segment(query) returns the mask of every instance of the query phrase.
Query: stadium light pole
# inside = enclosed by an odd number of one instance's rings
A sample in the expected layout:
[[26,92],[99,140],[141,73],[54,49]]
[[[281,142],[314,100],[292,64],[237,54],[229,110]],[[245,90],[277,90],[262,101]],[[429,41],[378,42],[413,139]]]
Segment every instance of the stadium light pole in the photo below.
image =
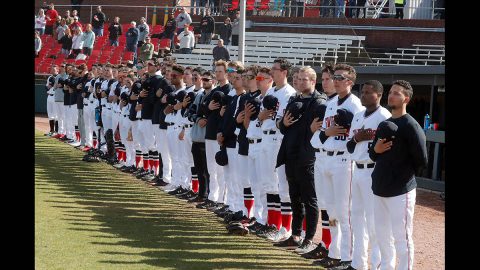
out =
[[240,18],[239,27],[238,48],[238,61],[240,61],[243,65],[244,63],[244,59],[245,39],[245,29],[246,9],[246,0],[240,0]]

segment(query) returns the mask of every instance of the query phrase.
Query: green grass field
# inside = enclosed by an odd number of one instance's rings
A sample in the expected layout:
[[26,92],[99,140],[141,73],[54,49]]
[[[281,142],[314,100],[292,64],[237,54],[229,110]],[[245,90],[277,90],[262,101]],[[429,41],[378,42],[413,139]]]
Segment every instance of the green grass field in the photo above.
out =
[[81,161],[83,153],[66,144],[44,136],[38,130],[35,134],[35,270],[73,269],[207,269],[320,269],[311,265],[311,261],[306,260],[291,252],[273,247],[269,241],[250,235],[244,237],[228,235],[221,220],[212,213],[195,208],[191,205],[166,194],[157,188],[151,187],[129,175],[116,170],[104,163],[88,163]]

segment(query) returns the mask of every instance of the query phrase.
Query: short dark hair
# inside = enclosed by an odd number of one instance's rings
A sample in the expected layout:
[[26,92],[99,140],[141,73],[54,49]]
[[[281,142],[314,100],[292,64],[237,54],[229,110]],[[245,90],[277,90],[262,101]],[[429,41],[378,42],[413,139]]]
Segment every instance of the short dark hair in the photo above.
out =
[[183,75],[185,70],[185,68],[183,66],[179,65],[173,65],[172,67],[172,71],[175,71]]
[[201,76],[206,70],[201,67],[197,67],[193,69],[193,72],[196,72],[200,74]]
[[411,99],[413,95],[413,89],[411,85],[408,81],[402,80],[397,80],[393,82],[392,85],[397,85],[402,87],[403,89],[403,93]]
[[375,91],[378,95],[383,95],[383,90],[384,92],[383,85],[377,80],[370,80],[366,82],[363,84],[371,86]]
[[213,72],[209,71],[204,71],[201,75],[201,76],[205,76],[209,77],[213,79],[215,79],[215,74]]
[[287,76],[289,76],[291,71],[292,65],[287,59],[283,58],[278,58],[274,60],[273,63],[279,63],[282,70],[286,70],[287,72]]
[[321,73],[327,73],[331,75],[331,77],[334,73],[334,65],[330,63],[325,63],[324,67],[322,69]]
[[355,70],[352,66],[345,64],[337,64],[334,69],[335,71],[340,70],[344,70],[348,72],[348,79],[350,79],[354,84],[356,80],[356,75],[357,75]]

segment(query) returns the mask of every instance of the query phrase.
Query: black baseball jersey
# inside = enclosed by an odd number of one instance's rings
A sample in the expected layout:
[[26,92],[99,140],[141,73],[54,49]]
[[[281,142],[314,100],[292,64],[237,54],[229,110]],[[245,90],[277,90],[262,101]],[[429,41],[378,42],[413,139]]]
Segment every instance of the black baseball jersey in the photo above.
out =
[[217,130],[218,130],[218,126],[222,118],[219,114],[220,109],[212,111],[208,110],[208,106],[212,98],[213,92],[220,91],[227,95],[233,87],[229,83],[223,86],[218,86],[212,90],[205,98],[201,105],[201,110],[204,114],[207,119],[206,132],[205,139],[216,140]]

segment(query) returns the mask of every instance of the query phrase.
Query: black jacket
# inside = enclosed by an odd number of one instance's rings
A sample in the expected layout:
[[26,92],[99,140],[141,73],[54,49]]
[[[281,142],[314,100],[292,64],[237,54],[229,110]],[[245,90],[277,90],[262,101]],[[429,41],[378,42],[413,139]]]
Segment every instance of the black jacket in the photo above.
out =
[[[248,130],[244,127],[243,123],[237,123],[236,121],[236,128],[240,128],[240,132],[237,137],[238,147],[238,153],[241,155],[248,155],[249,145],[248,140],[246,136]],[[240,97],[239,106],[237,112],[235,116],[235,121],[237,117],[245,108],[245,103],[248,101],[253,99],[257,97],[261,94],[261,90],[257,90],[254,92],[250,92],[245,94]]]
[[219,34],[221,38],[225,41],[229,40],[232,34],[232,25],[230,24],[222,24],[219,28]]
[[377,154],[374,150],[374,146],[379,138],[376,135],[369,150],[369,156],[376,164],[372,173],[372,190],[375,195],[383,197],[389,197],[398,196],[406,193],[416,188],[415,173],[419,173],[420,169],[426,166],[428,161],[426,146],[426,138],[424,132],[415,119],[408,114],[398,118],[390,118],[386,120],[395,123],[398,127],[391,149],[381,154]]
[[[106,18],[105,14],[102,12],[98,12],[94,14],[92,18],[92,23],[93,28],[103,28]],[[98,19],[98,21],[94,20],[93,17],[96,15]]]
[[315,90],[311,97],[302,99],[300,94],[288,103],[298,102],[302,102],[305,110],[301,118],[289,127],[285,127],[283,123],[283,118],[282,118],[279,126],[280,132],[284,135],[277,158],[277,162],[276,167],[286,164],[287,160],[291,161],[295,161],[296,164],[302,163],[303,164],[313,164],[315,161],[315,152],[313,147],[311,146],[310,141],[313,134],[311,131],[310,126],[314,118],[314,112],[318,106],[326,102],[327,97],[324,93],[320,93]]
[[172,86],[160,75],[156,75],[148,78],[147,77],[146,84],[149,89],[145,89],[148,91],[148,96],[143,98],[140,96],[138,102],[142,104],[142,110],[141,114],[143,119],[151,119],[153,124],[159,124],[159,120],[158,115],[154,117],[154,105],[161,99],[156,96],[156,91],[161,88],[164,92],[161,94],[166,94],[170,92],[174,91]]
[[[210,33],[214,33],[215,29],[215,21],[213,17],[209,16],[205,16],[201,19],[200,24],[200,26],[201,32]],[[208,24],[204,25],[205,21]]]
[[108,29],[109,31],[109,39],[112,40],[117,40],[120,35],[122,35],[122,28],[121,24],[117,23],[111,23]]
[[235,133],[236,128],[237,128],[235,116],[235,112],[236,108],[237,100],[246,94],[242,94],[240,95],[235,95],[227,106],[222,121],[218,127],[217,132],[221,132],[224,137],[224,145],[228,148],[235,148],[237,141],[237,136]]

